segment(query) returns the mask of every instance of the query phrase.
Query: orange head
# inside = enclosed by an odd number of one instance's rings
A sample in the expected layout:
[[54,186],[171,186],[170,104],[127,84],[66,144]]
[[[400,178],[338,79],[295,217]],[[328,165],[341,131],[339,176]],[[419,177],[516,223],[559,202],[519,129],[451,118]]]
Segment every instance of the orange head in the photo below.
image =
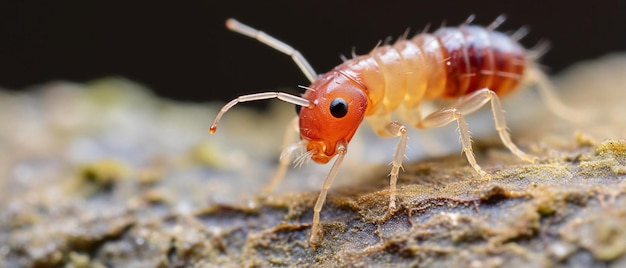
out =
[[319,77],[309,88],[302,97],[314,104],[308,107],[297,106],[296,109],[299,115],[300,137],[306,144],[306,149],[311,155],[311,159],[318,163],[327,163],[337,152],[337,145],[346,145],[350,141],[364,117],[368,102],[365,90],[362,85],[348,75],[340,71],[334,70]]

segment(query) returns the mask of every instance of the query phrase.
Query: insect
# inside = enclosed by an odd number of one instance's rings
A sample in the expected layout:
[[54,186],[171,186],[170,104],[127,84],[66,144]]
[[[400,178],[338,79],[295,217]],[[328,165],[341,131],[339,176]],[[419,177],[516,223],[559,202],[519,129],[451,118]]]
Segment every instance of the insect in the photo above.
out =
[[[438,128],[456,121],[461,139],[462,150],[472,168],[484,179],[490,179],[490,175],[478,165],[473,154],[470,136],[465,117],[490,102],[497,131],[504,145],[515,155],[524,161],[533,162],[536,158],[520,150],[511,140],[499,98],[515,90],[524,82],[535,82],[548,105],[559,114],[567,114],[571,111],[559,102],[546,78],[534,62],[539,54],[523,48],[517,41],[527,33],[523,27],[511,36],[495,30],[504,20],[504,16],[498,17],[490,26],[483,27],[470,24],[475,16],[471,16],[459,27],[442,27],[432,33],[423,32],[411,38],[403,37],[391,44],[376,47],[368,54],[345,59],[343,63],[326,73],[318,75],[302,55],[290,46],[264,33],[232,19],[227,20],[226,25],[231,30],[253,38],[292,57],[304,74],[312,83],[301,97],[281,92],[266,92],[241,96],[226,104],[219,112],[210,128],[211,134],[216,131],[218,122],[224,113],[238,103],[276,98],[296,105],[297,116],[293,119],[300,127],[287,129],[287,137],[294,131],[299,131],[300,141],[288,141],[283,151],[277,173],[265,190],[271,190],[283,177],[289,164],[289,156],[298,149],[305,149],[304,157],[309,157],[316,163],[324,164],[336,157],[324,181],[323,186],[315,205],[309,244],[314,246],[320,243],[320,214],[329,189],[335,178],[348,150],[348,144],[363,120],[367,121],[377,134],[383,137],[397,137],[398,141],[391,166],[389,196],[389,214],[396,211],[396,184],[407,146],[407,125],[421,129]],[[420,103],[441,99],[456,101],[426,116],[421,116]],[[391,120],[391,115],[394,111],[405,123]]]

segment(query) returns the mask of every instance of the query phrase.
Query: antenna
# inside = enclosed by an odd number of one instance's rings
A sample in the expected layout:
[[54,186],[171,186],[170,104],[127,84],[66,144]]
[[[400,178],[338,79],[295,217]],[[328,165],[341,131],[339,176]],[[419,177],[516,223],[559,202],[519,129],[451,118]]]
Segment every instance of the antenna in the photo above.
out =
[[234,19],[231,18],[226,21],[226,27],[230,30],[255,39],[291,57],[311,83],[317,79],[317,74],[301,53],[285,43],[261,31],[257,30]]
[[239,97],[231,101],[224,106],[219,112],[209,130],[212,134],[216,132],[218,122],[224,113],[237,104],[236,103],[277,98],[286,102],[287,102],[304,107],[312,108],[316,106],[308,100],[304,98],[293,95],[287,93],[279,92],[263,92],[265,93],[260,93],[245,95]]

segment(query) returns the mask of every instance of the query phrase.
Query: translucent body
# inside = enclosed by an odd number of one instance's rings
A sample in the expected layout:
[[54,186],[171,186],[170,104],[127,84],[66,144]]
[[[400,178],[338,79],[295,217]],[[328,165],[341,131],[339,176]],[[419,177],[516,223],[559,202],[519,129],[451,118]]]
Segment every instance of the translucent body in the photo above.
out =
[[[322,75],[310,86],[303,96],[321,109],[304,109],[300,116],[300,134],[303,140],[310,141],[306,151],[314,151],[312,159],[319,163],[326,163],[334,155],[336,144],[340,141],[348,143],[365,116],[375,131],[382,136],[387,136],[385,128],[388,122],[390,113],[399,110],[404,111],[398,114],[415,127],[420,127],[419,104],[423,101],[438,99],[454,99],[471,94],[480,89],[487,88],[501,96],[513,91],[521,82],[526,66],[525,49],[509,37],[499,32],[489,31],[483,27],[468,25],[442,28],[431,34],[422,33],[410,39],[402,39],[391,45],[377,47],[368,54],[347,61],[327,73]],[[345,95],[350,102],[350,117],[334,119],[328,112],[328,102],[333,99]]]
[[[243,102],[270,99],[278,99],[297,105],[298,116],[291,122],[298,123],[298,128],[288,127],[279,167],[273,179],[263,191],[269,192],[282,180],[289,164],[289,155],[303,147],[307,152],[297,158],[309,157],[317,163],[326,163],[337,156],[325,180],[315,205],[310,240],[312,246],[318,245],[322,236],[320,215],[325,199],[347,152],[349,143],[364,118],[381,137],[399,137],[391,165],[389,196],[389,214],[396,212],[396,185],[408,140],[407,127],[403,123],[392,120],[390,113],[397,112],[409,125],[423,129],[440,127],[456,122],[462,148],[470,165],[482,179],[492,179],[490,175],[479,166],[473,154],[470,134],[465,116],[490,103],[496,129],[505,147],[522,160],[533,162],[536,158],[520,150],[512,141],[508,132],[504,112],[498,98],[516,89],[523,79],[538,84],[539,91],[551,110],[563,118],[582,118],[581,113],[567,107],[558,101],[548,80],[533,64],[536,55],[531,55],[516,42],[524,33],[523,28],[510,37],[494,30],[505,18],[500,16],[487,28],[467,24],[473,19],[472,15],[465,23],[459,27],[442,28],[431,34],[423,33],[410,39],[402,39],[391,45],[377,47],[368,54],[348,60],[327,73],[318,76],[303,56],[290,46],[262,32],[231,19],[227,20],[227,28],[256,39],[290,56],[312,83],[302,97],[280,92],[266,92],[241,96],[226,104],[219,112],[210,128],[211,133],[216,131],[218,121],[224,113],[238,103]],[[448,99],[457,101],[423,117],[420,108],[420,102],[438,99]],[[292,144],[294,135],[290,135],[294,129],[299,131],[301,141]]]

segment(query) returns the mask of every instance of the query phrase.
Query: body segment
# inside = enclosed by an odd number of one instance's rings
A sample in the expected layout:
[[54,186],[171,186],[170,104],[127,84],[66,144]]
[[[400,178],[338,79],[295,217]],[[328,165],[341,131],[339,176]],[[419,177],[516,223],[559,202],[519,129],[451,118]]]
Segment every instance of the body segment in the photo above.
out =
[[369,100],[366,116],[378,113],[388,113],[397,110],[400,105],[410,108],[418,107],[420,102],[437,99],[455,99],[472,93],[483,88],[489,88],[501,97],[514,90],[521,83],[527,64],[525,49],[502,33],[487,30],[483,27],[471,25],[463,25],[459,27],[442,28],[431,34],[425,32],[410,39],[402,39],[391,45],[377,47],[368,54],[346,61],[327,74],[342,71],[362,83]]

